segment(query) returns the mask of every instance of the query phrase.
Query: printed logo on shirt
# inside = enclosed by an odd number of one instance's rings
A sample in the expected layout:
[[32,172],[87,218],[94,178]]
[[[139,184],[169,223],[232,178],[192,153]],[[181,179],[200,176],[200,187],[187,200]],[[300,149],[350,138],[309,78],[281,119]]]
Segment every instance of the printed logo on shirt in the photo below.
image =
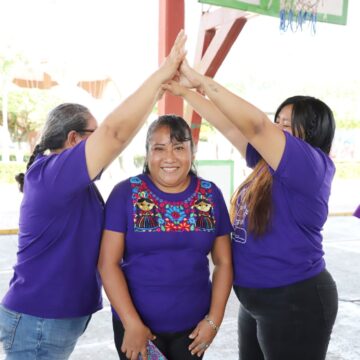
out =
[[246,191],[246,188],[243,188],[240,192],[236,204],[236,212],[233,227],[234,231],[231,235],[231,237],[233,241],[241,244],[245,244],[247,241],[247,232],[244,226],[245,220],[246,217],[248,213],[248,209],[246,205],[242,200],[244,195]]
[[145,182],[138,177],[132,177],[130,181],[132,189],[133,213],[134,231],[139,232],[151,232],[155,231],[159,232],[180,231],[201,231],[214,232],[216,223],[214,213],[212,183],[198,179],[198,183],[196,189],[193,194],[183,201],[179,202],[171,202],[161,199],[150,190]]

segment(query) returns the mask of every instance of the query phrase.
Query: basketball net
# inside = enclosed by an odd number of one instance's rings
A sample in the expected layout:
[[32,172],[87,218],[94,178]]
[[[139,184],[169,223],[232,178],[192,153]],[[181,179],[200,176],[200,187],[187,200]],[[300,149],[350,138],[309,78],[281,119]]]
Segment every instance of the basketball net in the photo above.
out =
[[289,29],[294,32],[302,31],[305,26],[309,27],[312,34],[316,34],[317,10],[321,0],[281,0],[280,5],[280,31],[287,32]]

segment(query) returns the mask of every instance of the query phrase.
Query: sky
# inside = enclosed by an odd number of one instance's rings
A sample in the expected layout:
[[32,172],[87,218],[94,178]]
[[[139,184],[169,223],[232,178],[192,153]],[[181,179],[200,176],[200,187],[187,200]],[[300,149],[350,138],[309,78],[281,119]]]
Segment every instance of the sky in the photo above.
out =
[[[75,83],[80,79],[101,78],[109,76],[113,79],[122,97],[134,90],[158,65],[158,0],[138,0],[134,1],[116,0],[0,0],[0,52],[7,49],[20,50],[37,63],[43,62],[43,69],[49,71],[62,82]],[[244,27],[215,77],[224,84],[233,83],[242,84],[247,90],[247,96],[253,101],[265,97],[267,89],[252,88],[253,80],[277,81],[282,97],[284,92],[296,92],[302,82],[313,81],[326,83],[343,79],[360,80],[360,74],[358,67],[360,56],[356,51],[360,29],[358,18],[360,11],[360,1],[349,0],[348,21],[346,26],[318,23],[315,36],[307,29],[296,33],[279,31],[279,19],[261,15],[251,18]],[[185,30],[188,36],[187,46],[189,63],[193,62],[201,11],[214,9],[195,0],[185,0]],[[263,105],[269,108],[276,105],[272,103]],[[279,103],[277,97],[273,103]]]

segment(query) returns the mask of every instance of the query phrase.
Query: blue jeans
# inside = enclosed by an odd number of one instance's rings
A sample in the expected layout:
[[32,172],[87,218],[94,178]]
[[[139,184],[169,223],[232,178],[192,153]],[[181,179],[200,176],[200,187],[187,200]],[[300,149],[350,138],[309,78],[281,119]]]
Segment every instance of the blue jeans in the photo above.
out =
[[64,360],[69,358],[75,346],[78,339],[84,332],[92,316],[88,316],[65,319],[49,319],[36,317],[12,311],[7,309],[0,305],[0,341],[6,354],[6,360]]
[[333,326],[336,318],[338,306],[338,298],[336,285],[330,274],[325,270],[317,276],[288,286],[265,289],[252,289],[235,286],[234,290],[240,302],[238,325],[239,360],[324,360]]

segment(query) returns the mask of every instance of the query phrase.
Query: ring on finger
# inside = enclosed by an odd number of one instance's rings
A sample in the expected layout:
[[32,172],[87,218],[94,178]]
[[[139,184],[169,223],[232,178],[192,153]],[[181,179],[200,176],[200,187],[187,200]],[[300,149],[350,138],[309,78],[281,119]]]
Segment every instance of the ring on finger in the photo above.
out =
[[200,345],[201,349],[205,349],[204,350],[208,348],[209,346],[209,344],[207,343],[203,343],[201,344]]

